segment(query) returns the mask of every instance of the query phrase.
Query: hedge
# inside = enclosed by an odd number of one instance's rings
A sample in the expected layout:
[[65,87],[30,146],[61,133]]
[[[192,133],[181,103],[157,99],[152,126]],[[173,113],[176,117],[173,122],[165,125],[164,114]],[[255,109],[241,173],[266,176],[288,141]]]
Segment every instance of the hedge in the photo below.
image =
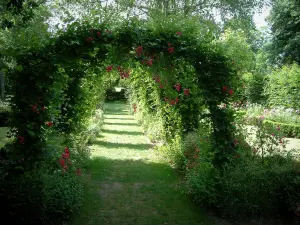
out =
[[[296,138],[300,138],[300,125],[296,124],[290,124],[282,123],[270,120],[264,119],[263,124],[267,127],[273,129],[277,129],[275,128],[280,127],[280,129],[283,135],[287,136],[285,137]],[[260,118],[256,117],[245,117],[245,120],[246,124],[251,125],[257,125],[258,121],[261,120]]]
[[276,122],[269,120],[264,120],[264,125],[266,125],[268,127],[276,129],[276,127],[278,127],[279,126],[282,133],[287,137],[289,137],[300,138],[300,125],[294,124],[289,124]]

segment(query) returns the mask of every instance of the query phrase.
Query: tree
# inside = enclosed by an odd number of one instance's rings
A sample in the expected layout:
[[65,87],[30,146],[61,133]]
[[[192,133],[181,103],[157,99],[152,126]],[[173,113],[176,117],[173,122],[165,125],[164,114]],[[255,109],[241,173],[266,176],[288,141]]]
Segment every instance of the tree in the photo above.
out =
[[272,46],[273,52],[273,59],[277,64],[291,63],[295,60],[300,65],[300,31],[299,33],[300,25],[300,0],[275,0],[273,7],[270,14],[269,20],[271,27],[273,35],[273,42]]
[[34,17],[34,10],[40,6],[41,4],[45,3],[46,0],[2,0],[0,4],[0,26],[2,29],[16,27],[14,26],[19,26],[25,23]]
[[205,0],[138,0],[134,1],[122,0],[116,0],[116,3],[120,4],[121,6],[133,9],[131,12],[134,16],[139,15],[150,16],[154,14],[161,13],[166,15],[174,13],[182,13],[187,16],[193,15],[197,14],[202,16],[207,19],[213,19],[215,14],[218,13],[222,18],[224,20],[228,19],[228,16],[244,17],[252,14],[263,5],[267,3],[267,1],[259,0],[252,0],[248,1],[238,0],[233,1],[231,0],[219,0],[215,1]]
[[48,26],[45,22],[49,16],[49,13],[44,4],[46,0],[3,0],[0,4],[0,71],[5,74],[4,78],[5,82],[5,89],[10,92],[12,80],[10,80],[10,72],[16,66],[15,61],[15,53],[26,51],[29,49],[38,49],[49,41],[50,35],[48,31]]

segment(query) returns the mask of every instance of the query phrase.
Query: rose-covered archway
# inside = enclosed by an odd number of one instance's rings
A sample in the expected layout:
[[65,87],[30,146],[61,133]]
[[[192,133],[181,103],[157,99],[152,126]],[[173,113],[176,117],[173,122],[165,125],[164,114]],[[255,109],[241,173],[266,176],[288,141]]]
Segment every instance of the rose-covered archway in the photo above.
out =
[[[67,29],[52,43],[36,52],[28,52],[17,57],[18,69],[15,73],[15,81],[13,103],[13,113],[11,123],[12,133],[16,138],[13,149],[15,157],[24,159],[24,169],[31,168],[42,156],[45,150],[45,132],[55,126],[62,132],[68,133],[81,122],[77,115],[84,112],[68,106],[74,106],[80,98],[80,80],[85,79],[97,79],[86,77],[86,71],[95,69],[94,73],[105,75],[113,71],[118,71],[123,79],[130,78],[130,65],[137,62],[141,63],[145,69],[151,73],[155,82],[159,83],[161,88],[166,87],[172,88],[179,92],[181,91],[186,98],[192,96],[189,87],[184,87],[179,83],[172,83],[172,69],[181,61],[188,63],[194,71],[196,84],[202,91],[204,102],[210,112],[208,115],[211,119],[213,126],[213,134],[217,151],[215,155],[215,165],[222,165],[234,152],[231,118],[227,111],[218,106],[222,103],[227,103],[228,99],[233,93],[231,82],[234,72],[231,68],[231,62],[214,48],[193,38],[179,31],[175,32],[162,32],[158,34],[152,31],[141,28],[131,21],[127,22],[121,26],[111,30],[107,24],[90,25],[87,21],[83,24],[75,23],[69,25]],[[169,99],[166,95],[162,100],[175,107],[179,100],[178,98]],[[168,80],[168,83],[160,83],[161,79]]]

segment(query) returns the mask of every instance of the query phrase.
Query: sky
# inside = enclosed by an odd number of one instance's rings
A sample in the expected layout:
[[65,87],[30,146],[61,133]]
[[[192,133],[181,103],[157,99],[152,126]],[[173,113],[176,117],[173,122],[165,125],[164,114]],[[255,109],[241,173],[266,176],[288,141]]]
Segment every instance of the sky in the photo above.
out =
[[267,26],[267,22],[265,20],[268,15],[269,15],[270,11],[270,7],[265,7],[263,8],[261,13],[256,13],[254,16],[254,21],[258,29],[259,28],[260,28],[264,26]]

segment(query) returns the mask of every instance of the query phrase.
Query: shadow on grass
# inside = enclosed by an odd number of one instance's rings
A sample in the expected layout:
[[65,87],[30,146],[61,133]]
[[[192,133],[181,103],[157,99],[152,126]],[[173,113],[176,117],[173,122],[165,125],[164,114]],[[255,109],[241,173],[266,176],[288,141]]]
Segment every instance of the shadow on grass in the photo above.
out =
[[[90,170],[92,175],[91,179],[105,180],[105,177],[110,177],[111,180],[115,180],[121,182],[155,182],[159,180],[163,180],[170,181],[177,179],[175,170],[168,164],[164,163],[150,162],[149,164],[147,161],[139,160],[132,160],[108,159],[110,158],[96,156],[91,158],[90,163]],[[170,177],[173,173],[174,176]]]
[[127,114],[115,112],[109,112],[111,113],[105,112],[105,115],[112,115],[125,116],[129,116],[130,114],[129,113]]
[[108,148],[114,149],[119,148],[125,148],[137,150],[137,151],[142,150],[148,150],[153,147],[152,146],[151,144],[139,144],[121,143],[116,143],[104,141],[95,140],[94,142],[93,140],[93,144],[96,145],[102,146]]
[[104,122],[105,125],[113,125],[128,126],[140,126],[136,123],[118,123]]
[[182,193],[182,189],[177,186],[177,178],[174,170],[168,164],[152,162],[147,162],[140,160],[115,160],[102,157],[91,158],[89,170],[91,175],[86,188],[84,199],[84,203],[80,213],[74,218],[70,225],[80,225],[87,224],[87,220],[91,224],[112,224],[116,225],[131,224],[141,224],[148,225],[152,224],[195,225],[207,225],[212,224],[204,214],[202,210],[193,204],[186,195]]
[[109,119],[113,120],[111,119],[118,120],[128,120],[133,121],[136,119],[132,118],[126,118],[112,117],[104,117],[104,119]]
[[135,136],[144,135],[142,132],[134,131],[124,131],[112,130],[102,129],[102,133],[116,134],[123,135],[131,135]]

